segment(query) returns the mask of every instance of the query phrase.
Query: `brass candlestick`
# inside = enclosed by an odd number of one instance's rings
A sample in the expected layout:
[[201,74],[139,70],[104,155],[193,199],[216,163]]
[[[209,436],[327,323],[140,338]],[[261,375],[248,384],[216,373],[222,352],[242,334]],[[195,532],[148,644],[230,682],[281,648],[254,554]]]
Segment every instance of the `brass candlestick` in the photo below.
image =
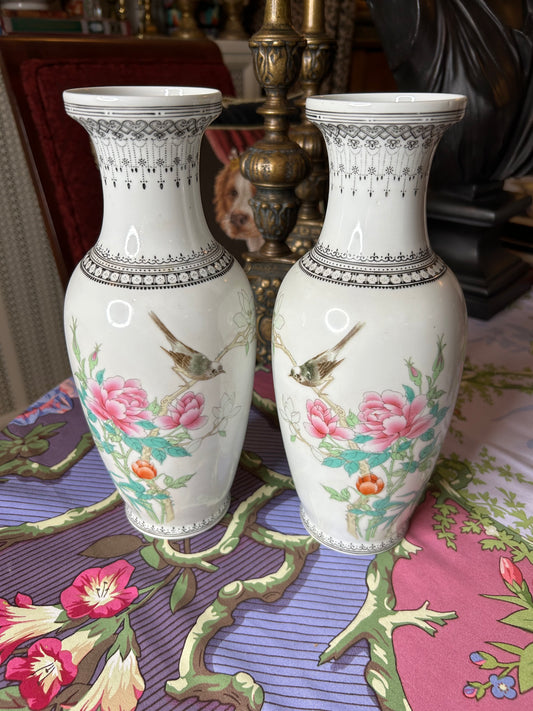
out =
[[197,0],[177,0],[176,4],[178,9],[180,12],[180,19],[179,26],[173,34],[173,37],[183,40],[200,39],[206,37],[202,31],[198,26],[195,17],[195,13],[197,4]]
[[287,99],[287,92],[298,76],[305,42],[291,25],[290,0],[266,0],[264,22],[261,28],[249,41],[257,80],[266,93],[266,101],[257,111],[264,116],[264,137],[251,146],[240,158],[241,173],[255,185],[255,195],[250,202],[256,224],[265,241],[259,252],[244,253],[245,268],[254,293],[257,317],[257,334],[258,338],[257,357],[259,364],[266,365],[270,363],[272,311],[279,284],[298,256],[286,245],[285,240],[295,226],[298,214],[299,200],[295,194],[295,188],[306,176],[310,168],[309,158],[301,147],[288,137],[290,105]]
[[236,40],[249,38],[243,27],[241,18],[244,7],[247,5],[249,0],[223,0],[223,7],[227,14],[227,17],[223,31],[219,35],[220,39]]
[[319,129],[308,121],[305,115],[305,103],[307,97],[318,94],[322,80],[327,76],[332,64],[334,43],[325,32],[324,13],[324,0],[307,0],[304,4],[304,14],[301,34],[305,38],[307,43],[303,52],[300,79],[302,94],[297,103],[301,111],[301,124],[291,129],[290,135],[309,155],[311,162],[311,172],[295,190],[301,202],[297,223],[287,241],[288,246],[299,255],[308,251],[316,241],[321,231],[323,222],[323,206],[327,195],[328,172],[327,158],[324,142]]

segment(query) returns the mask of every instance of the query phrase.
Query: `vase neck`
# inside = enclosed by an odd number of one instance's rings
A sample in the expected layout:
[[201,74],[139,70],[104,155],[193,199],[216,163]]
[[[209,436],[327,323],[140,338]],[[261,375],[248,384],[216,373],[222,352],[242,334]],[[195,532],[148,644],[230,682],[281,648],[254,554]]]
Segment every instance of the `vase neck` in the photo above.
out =
[[205,129],[219,112],[219,105],[189,107],[134,109],[111,112],[91,107],[69,107],[69,112],[87,131],[91,138],[102,181],[104,208],[102,228],[95,250],[103,255],[143,262],[158,262],[188,257],[210,249],[214,241],[206,222],[201,199],[199,175],[199,159],[201,139]]
[[330,184],[327,211],[319,243],[329,249],[364,258],[395,258],[428,250],[429,246],[426,224],[426,198],[428,178],[433,155],[441,136],[450,124],[438,123],[388,123],[385,116],[383,122],[323,121],[315,120],[324,137],[328,153]]

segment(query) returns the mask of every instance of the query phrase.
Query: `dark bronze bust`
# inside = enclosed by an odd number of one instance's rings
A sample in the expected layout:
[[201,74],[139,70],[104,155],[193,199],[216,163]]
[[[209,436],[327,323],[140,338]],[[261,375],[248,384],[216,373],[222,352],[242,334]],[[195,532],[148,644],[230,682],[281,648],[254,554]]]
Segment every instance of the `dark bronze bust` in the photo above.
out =
[[431,244],[458,276],[471,315],[487,319],[530,287],[530,270],[525,262],[503,246],[507,244],[529,250],[533,249],[532,228],[517,237],[510,219],[527,208],[529,197],[516,198],[503,190],[503,180],[527,174],[533,170],[533,0],[366,0],[399,91],[446,92],[464,94],[469,98],[465,118],[447,132],[437,150],[431,175],[428,202],[428,225]]
[[448,185],[489,183],[529,172],[533,166],[533,0],[367,0],[390,66],[400,90],[463,93],[469,98],[465,120],[447,134],[436,157],[432,177],[435,183]]

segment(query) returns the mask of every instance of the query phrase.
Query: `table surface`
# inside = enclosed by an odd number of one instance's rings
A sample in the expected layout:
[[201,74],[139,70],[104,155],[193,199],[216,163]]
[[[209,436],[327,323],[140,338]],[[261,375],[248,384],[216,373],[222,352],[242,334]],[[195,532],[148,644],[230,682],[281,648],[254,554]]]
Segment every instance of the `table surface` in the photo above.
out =
[[513,709],[533,709],[533,297],[531,292],[488,322],[470,320],[468,355],[455,414],[435,472],[404,540],[392,550],[373,556],[349,556],[318,545],[304,530],[272,408],[270,378],[259,372],[243,455],[233,487],[230,513],[212,530],[178,544],[146,538],[128,525],[122,504],[92,443],[73,383],[65,380],[0,432],[0,709],[191,710],[217,711],[239,709],[335,711],[341,708],[434,711],[461,709],[497,709],[511,699]]

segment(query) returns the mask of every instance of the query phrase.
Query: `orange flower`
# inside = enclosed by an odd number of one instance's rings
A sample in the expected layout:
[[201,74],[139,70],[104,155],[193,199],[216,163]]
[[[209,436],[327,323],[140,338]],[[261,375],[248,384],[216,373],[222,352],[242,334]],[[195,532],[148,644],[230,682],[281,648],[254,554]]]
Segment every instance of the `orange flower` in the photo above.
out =
[[382,491],[384,487],[384,483],[381,478],[374,474],[370,474],[368,475],[360,476],[356,483],[356,487],[362,494],[367,495],[373,495],[377,494]]
[[149,462],[145,460],[140,459],[133,463],[131,467],[133,471],[139,478],[146,479],[154,479],[157,475],[157,471],[154,465]]

